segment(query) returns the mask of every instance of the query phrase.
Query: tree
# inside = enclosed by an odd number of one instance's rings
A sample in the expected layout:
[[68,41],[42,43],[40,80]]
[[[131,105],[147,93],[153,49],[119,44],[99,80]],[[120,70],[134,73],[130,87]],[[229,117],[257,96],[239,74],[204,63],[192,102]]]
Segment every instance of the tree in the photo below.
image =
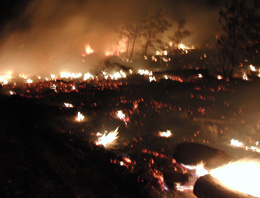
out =
[[167,20],[166,16],[166,12],[162,11],[164,10],[159,9],[159,10],[154,11],[147,15],[145,18],[143,26],[143,35],[142,35],[144,40],[143,53],[145,55],[147,55],[149,48],[155,48],[155,44],[161,44],[162,42],[162,36],[165,31],[171,26],[171,23]]
[[184,19],[180,19],[178,22],[178,27],[176,31],[173,35],[168,38],[178,47],[179,45],[182,41],[182,40],[191,35],[191,31],[185,28],[186,21]]
[[[143,22],[141,21],[137,21],[135,22],[129,23],[125,25],[124,25],[117,31],[119,35],[119,39],[124,38],[128,39],[127,40],[126,54],[125,57],[126,59],[131,61],[133,57],[134,52],[137,39],[141,37],[142,36],[143,28]],[[129,50],[131,50],[130,53],[130,55],[127,54],[129,54]],[[130,44],[132,44],[131,48],[130,49]]]
[[236,67],[245,59],[246,53],[249,49],[249,44],[259,38],[259,31],[257,32],[256,28],[251,21],[256,19],[256,14],[255,7],[250,7],[245,4],[244,0],[232,0],[225,3],[225,8],[219,12],[219,17],[220,15],[219,21],[222,27],[223,32],[217,39],[218,48],[219,48],[225,62],[223,67],[224,69],[224,73],[229,73],[229,77],[232,77],[234,72],[235,67]]

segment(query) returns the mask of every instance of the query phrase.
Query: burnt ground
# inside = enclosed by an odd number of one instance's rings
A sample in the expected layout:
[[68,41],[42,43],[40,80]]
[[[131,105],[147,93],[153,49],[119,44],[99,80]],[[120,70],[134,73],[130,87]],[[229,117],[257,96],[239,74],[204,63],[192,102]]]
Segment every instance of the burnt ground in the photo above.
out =
[[[0,136],[0,197],[193,197],[192,192],[186,193],[177,191],[176,183],[185,184],[189,179],[190,175],[179,167],[172,155],[176,145],[183,142],[195,142],[223,150],[234,158],[249,155],[256,155],[256,153],[233,149],[229,145],[231,138],[243,140],[249,145],[259,140],[260,120],[260,103],[259,82],[235,80],[227,82],[218,80],[182,83],[165,80],[156,83],[148,82],[99,86],[87,83],[76,82],[77,90],[70,91],[71,82],[55,82],[58,88],[57,92],[40,83],[31,85],[7,86],[1,88],[0,105],[1,109],[0,118],[1,131]],[[112,131],[119,126],[119,137],[116,145],[110,148],[95,145],[97,132]],[[130,121],[126,124],[115,116],[118,109],[126,113]],[[79,110],[86,116],[86,121],[79,123],[73,120]],[[158,137],[158,131],[172,130],[173,136],[166,138]],[[74,104],[74,108],[68,109],[63,106],[64,101]],[[9,90],[15,91],[16,95],[10,96]],[[187,155],[185,162],[190,162]]]

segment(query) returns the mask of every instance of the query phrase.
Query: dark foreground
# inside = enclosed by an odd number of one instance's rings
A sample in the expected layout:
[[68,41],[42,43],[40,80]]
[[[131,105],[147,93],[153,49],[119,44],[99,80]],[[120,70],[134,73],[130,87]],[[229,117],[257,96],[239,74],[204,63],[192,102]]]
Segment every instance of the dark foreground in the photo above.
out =
[[[189,182],[190,173],[183,169],[173,156],[173,149],[181,142],[196,142],[223,150],[234,158],[247,155],[247,151],[240,150],[238,152],[229,146],[231,138],[244,140],[249,144],[253,144],[255,140],[259,140],[260,120],[260,95],[257,91],[260,85],[258,82],[246,82],[241,80],[232,82],[218,81],[191,83],[178,83],[170,81],[163,81],[159,83],[150,83],[110,86],[94,86],[80,83],[76,84],[77,89],[73,91],[39,89],[39,84],[24,87],[12,88],[17,94],[11,96],[7,94],[11,87],[1,87],[0,105],[1,109],[0,118],[1,131],[0,136],[0,197],[194,197],[192,190],[186,192],[178,191],[178,184],[184,185]],[[94,144],[97,140],[96,132],[112,131],[119,126],[119,137],[114,146],[108,148]],[[119,110],[125,112],[129,119],[124,121],[117,118],[115,113]],[[79,111],[86,116],[86,120],[82,122],[75,122],[74,118]],[[193,164],[200,160],[181,156],[177,156],[186,163]],[[173,135],[169,138],[161,137],[157,133],[170,129]],[[64,101],[74,104],[74,108],[67,109],[63,106]],[[63,85],[71,86],[68,82],[63,82]],[[258,155],[251,151],[250,155]]]

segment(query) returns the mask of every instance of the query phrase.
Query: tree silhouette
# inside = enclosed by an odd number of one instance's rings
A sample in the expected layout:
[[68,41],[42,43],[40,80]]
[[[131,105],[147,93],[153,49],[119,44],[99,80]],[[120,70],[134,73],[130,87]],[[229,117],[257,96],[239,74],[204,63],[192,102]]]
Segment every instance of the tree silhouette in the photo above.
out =
[[180,19],[178,22],[178,28],[174,34],[168,38],[178,47],[179,45],[182,41],[182,40],[191,35],[191,31],[185,28],[186,21],[184,19]]
[[245,58],[247,53],[250,49],[252,47],[252,43],[259,40],[259,24],[258,27],[251,21],[255,21],[257,18],[256,13],[256,7],[254,6],[250,7],[245,4],[244,0],[232,0],[225,3],[225,8],[219,12],[219,17],[220,15],[219,21],[222,27],[223,32],[217,39],[217,43],[223,58],[224,62],[223,69],[224,67],[224,73],[229,73],[229,77],[233,77],[234,70]]
[[144,24],[143,38],[144,40],[143,51],[143,55],[147,56],[149,48],[155,48],[155,45],[158,44],[162,44],[162,38],[163,34],[171,25],[171,23],[167,20],[166,16],[166,12],[165,12],[161,9],[159,9],[152,12],[145,17]]

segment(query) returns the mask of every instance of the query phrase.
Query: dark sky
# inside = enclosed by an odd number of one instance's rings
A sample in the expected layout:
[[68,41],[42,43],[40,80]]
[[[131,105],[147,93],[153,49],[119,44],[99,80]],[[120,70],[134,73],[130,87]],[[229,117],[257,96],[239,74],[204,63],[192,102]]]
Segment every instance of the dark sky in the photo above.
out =
[[[84,45],[88,43],[98,52],[102,53],[113,46],[116,40],[115,29],[120,26],[141,16],[146,12],[159,8],[163,8],[168,14],[169,19],[173,24],[172,28],[165,34],[166,39],[177,27],[176,21],[184,18],[187,22],[186,26],[194,33],[190,37],[185,40],[186,44],[194,44],[196,47],[203,46],[207,43],[214,44],[216,35],[220,29],[218,22],[218,13],[224,4],[224,0],[195,0],[197,1],[184,0],[86,0],[0,0],[0,24],[1,28],[0,41],[0,69],[12,68],[24,70],[24,68],[34,68],[36,64],[38,69],[47,70],[51,67],[58,68],[70,68],[74,65],[79,64],[73,59],[84,51]],[[91,62],[90,64],[95,65]]]

